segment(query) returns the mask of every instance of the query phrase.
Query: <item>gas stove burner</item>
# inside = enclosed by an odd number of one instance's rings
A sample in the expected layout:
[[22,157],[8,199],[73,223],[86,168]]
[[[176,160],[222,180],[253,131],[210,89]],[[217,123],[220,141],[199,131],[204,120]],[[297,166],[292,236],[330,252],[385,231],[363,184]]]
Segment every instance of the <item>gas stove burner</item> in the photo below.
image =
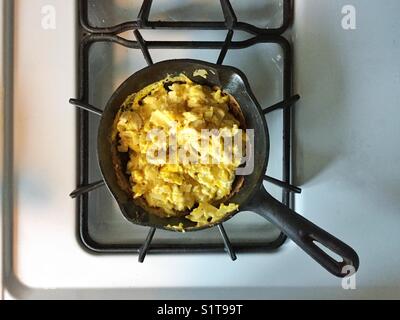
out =
[[[105,185],[105,181],[89,182],[89,146],[90,142],[89,129],[89,113],[101,116],[103,112],[100,108],[89,104],[89,50],[96,43],[114,43],[132,49],[140,49],[148,65],[153,65],[153,59],[150,53],[150,49],[166,49],[171,48],[194,49],[214,49],[221,50],[216,64],[222,65],[229,50],[238,50],[250,47],[261,43],[278,45],[283,53],[283,100],[272,106],[263,110],[265,114],[281,110],[283,114],[283,179],[281,180],[266,176],[264,180],[282,188],[282,203],[288,206],[292,205],[290,200],[292,193],[300,193],[301,189],[291,184],[291,170],[292,162],[291,155],[292,107],[300,97],[292,94],[292,51],[290,42],[282,35],[291,25],[293,14],[293,5],[291,0],[284,0],[283,5],[283,23],[279,28],[271,29],[263,29],[247,23],[239,22],[229,0],[220,0],[225,20],[221,22],[159,21],[154,22],[149,20],[153,0],[144,0],[137,20],[125,22],[115,26],[107,27],[95,27],[90,25],[88,15],[88,0],[79,0],[80,27],[81,29],[79,63],[79,99],[71,99],[70,103],[80,108],[78,133],[79,141],[79,188],[70,194],[72,198],[77,198],[78,208],[79,234],[84,245],[89,249],[98,253],[139,253],[139,261],[143,262],[148,252],[161,253],[167,253],[218,252],[225,249],[233,260],[236,260],[236,252],[262,252],[274,250],[281,246],[286,241],[286,236],[282,233],[273,241],[263,244],[243,243],[233,246],[223,225],[218,226],[223,241],[223,245],[191,243],[181,243],[177,245],[151,245],[156,232],[156,228],[151,228],[143,245],[117,244],[109,245],[103,245],[90,238],[88,221],[89,193]],[[146,41],[143,37],[141,31],[147,29],[170,29],[227,30],[225,41]],[[255,36],[243,41],[232,41],[236,30],[245,31]],[[127,40],[121,37],[121,33],[131,31],[137,41]]]

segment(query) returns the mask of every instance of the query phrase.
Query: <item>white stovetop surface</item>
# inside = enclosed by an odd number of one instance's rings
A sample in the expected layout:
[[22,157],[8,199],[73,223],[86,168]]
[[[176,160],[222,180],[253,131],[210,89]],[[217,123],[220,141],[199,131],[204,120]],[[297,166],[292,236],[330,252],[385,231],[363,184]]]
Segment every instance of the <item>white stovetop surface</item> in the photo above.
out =
[[[361,267],[357,277],[357,290],[346,291],[341,288],[341,281],[331,276],[291,243],[286,244],[276,255],[241,255],[235,264],[224,255],[200,256],[148,256],[145,264],[139,265],[135,256],[94,256],[83,251],[75,238],[75,204],[65,196],[75,187],[74,171],[75,157],[75,111],[65,103],[75,94],[75,77],[74,0],[17,0],[16,5],[14,68],[14,181],[13,232],[5,228],[5,298],[302,298],[400,298],[400,238],[399,234],[400,214],[399,126],[400,78],[398,58],[400,54],[400,22],[397,16],[400,6],[398,0],[374,1],[352,0],[358,14],[357,31],[344,31],[341,27],[341,8],[347,1],[297,0],[294,37],[296,45],[296,88],[303,98],[296,108],[296,181],[303,189],[303,194],[296,199],[297,210],[353,246],[360,255]],[[59,12],[56,31],[43,32],[40,26],[40,8],[46,4],[53,4]],[[4,211],[6,223],[10,211]],[[11,239],[13,244],[12,252],[8,251]],[[44,62],[47,66],[43,73]]]

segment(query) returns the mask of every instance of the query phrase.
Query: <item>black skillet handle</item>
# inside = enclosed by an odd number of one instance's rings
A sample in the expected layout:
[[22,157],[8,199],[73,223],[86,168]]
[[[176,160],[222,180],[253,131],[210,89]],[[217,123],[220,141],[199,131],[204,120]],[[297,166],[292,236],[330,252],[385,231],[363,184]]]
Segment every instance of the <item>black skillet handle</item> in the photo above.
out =
[[[338,277],[344,277],[348,276],[348,267],[353,267],[355,273],[359,267],[359,258],[357,254],[353,249],[343,242],[306,219],[284,205],[270,195],[263,188],[257,194],[246,209],[253,210],[258,214],[265,218],[278,227],[291,239],[309,255],[328,271]],[[330,250],[341,257],[343,261],[337,261],[315,244],[317,243]]]

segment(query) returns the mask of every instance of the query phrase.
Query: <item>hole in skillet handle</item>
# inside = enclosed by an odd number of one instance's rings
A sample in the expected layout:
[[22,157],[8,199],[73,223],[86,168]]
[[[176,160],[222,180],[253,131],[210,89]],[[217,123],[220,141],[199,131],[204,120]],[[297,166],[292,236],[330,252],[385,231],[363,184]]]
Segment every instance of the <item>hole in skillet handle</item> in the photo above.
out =
[[323,251],[335,260],[338,264],[340,263],[344,263],[344,259],[339,255],[337,254],[333,251],[326,247],[322,244],[315,240],[312,240],[313,244]]
[[[262,185],[259,191],[249,204],[246,206],[246,210],[251,210],[268,220],[279,228],[292,240],[310,256],[323,267],[332,274],[341,278],[347,277],[356,272],[359,267],[359,258],[357,254],[351,247],[314,224],[286,206],[281,203],[266,192]],[[339,256],[343,261],[338,261],[329,254],[333,252],[335,257]]]
[[[317,236],[313,234],[304,235],[304,241],[309,247],[303,247],[302,244],[297,242],[293,239],[301,248],[331,273],[338,277],[344,278],[353,274],[358,270],[359,264],[359,260],[358,256],[354,251],[354,250],[347,245],[321,229]],[[316,238],[320,238],[322,240],[317,240]],[[314,226],[318,228],[320,227]]]

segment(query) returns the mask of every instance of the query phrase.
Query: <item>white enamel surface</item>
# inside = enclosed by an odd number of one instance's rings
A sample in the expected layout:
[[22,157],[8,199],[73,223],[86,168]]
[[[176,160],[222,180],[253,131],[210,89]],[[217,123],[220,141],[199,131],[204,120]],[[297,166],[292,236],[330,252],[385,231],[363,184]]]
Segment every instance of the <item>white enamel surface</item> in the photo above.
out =
[[[398,113],[400,76],[397,59],[400,52],[399,36],[400,24],[397,16],[400,6],[398,0],[374,1],[352,0],[358,11],[358,30],[344,32],[340,24],[343,1],[297,0],[294,36],[296,45],[296,89],[303,97],[296,109],[296,178],[303,188],[303,194],[296,199],[297,210],[355,247],[361,258],[361,268],[357,278],[357,291],[343,291],[341,281],[331,276],[290,242],[277,253],[257,255],[239,255],[238,262],[232,263],[226,255],[148,256],[145,265],[137,264],[137,256],[93,256],[82,250],[75,237],[75,204],[66,196],[75,186],[75,111],[67,104],[68,98],[75,95],[75,2],[67,0],[16,0],[14,87],[14,201],[12,239],[6,238],[8,248],[12,247],[12,258],[7,256],[7,298],[216,298],[321,298],[400,297],[400,264],[398,227],[400,223],[398,195],[400,180],[398,166],[400,151],[396,147],[399,134]],[[45,4],[53,4],[59,12],[57,30],[44,32],[40,25],[40,7]]]
[[398,116],[400,97],[400,66],[398,60],[400,52],[400,23],[395,14],[400,8],[400,1],[350,1],[357,11],[357,30],[344,31],[339,23],[341,18],[340,10],[348,1],[308,1],[297,1],[295,41],[297,55],[296,68],[296,89],[304,96],[296,111],[297,172],[296,181],[303,186],[303,194],[296,203],[297,209],[311,219],[321,222],[321,226],[351,243],[361,256],[361,266],[357,279],[361,288],[371,287],[378,288],[387,287],[398,288],[400,284],[400,275],[398,271],[400,265],[399,246],[400,171],[398,166],[400,158],[400,150],[398,146],[400,131]]

